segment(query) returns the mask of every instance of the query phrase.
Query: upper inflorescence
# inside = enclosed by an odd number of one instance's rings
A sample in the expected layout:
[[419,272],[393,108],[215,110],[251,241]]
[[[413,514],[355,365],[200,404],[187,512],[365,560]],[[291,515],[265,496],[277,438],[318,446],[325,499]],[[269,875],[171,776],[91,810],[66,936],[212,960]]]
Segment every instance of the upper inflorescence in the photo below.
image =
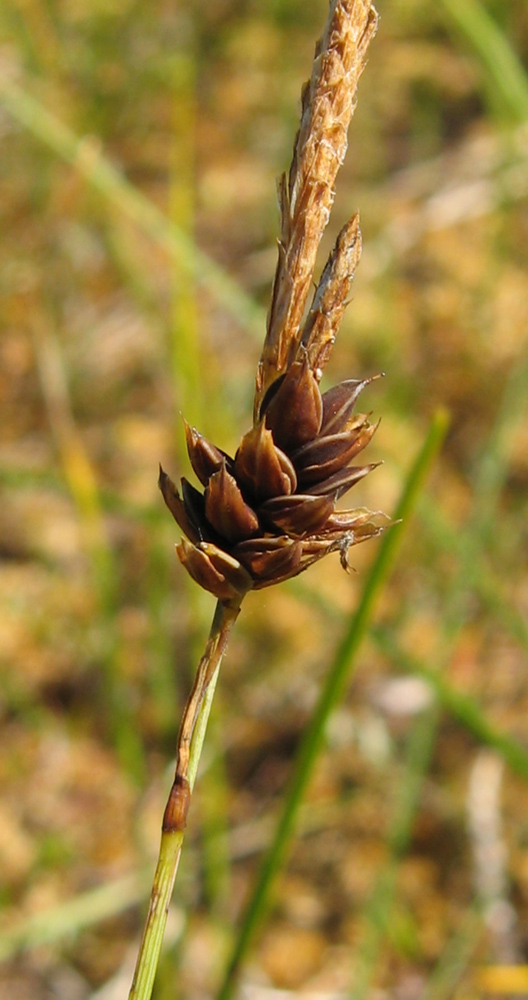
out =
[[377,26],[377,14],[369,0],[332,0],[326,30],[317,46],[312,77],[303,90],[302,116],[289,174],[280,181],[281,237],[265,341],[257,372],[253,426],[242,439],[234,458],[206,440],[195,428],[185,425],[190,462],[205,491],[201,492],[183,478],[180,492],[162,469],[159,480],[164,499],[186,537],[177,548],[179,558],[193,578],[222,602],[235,601],[249,589],[257,589],[292,578],[331,551],[338,551],[346,568],[348,548],[380,533],[389,521],[384,514],[363,509],[338,510],[335,503],[376,465],[354,465],[354,460],[370,441],[376,429],[365,414],[353,412],[360,392],[373,379],[347,380],[321,394],[318,384],[334,343],[361,251],[361,239],[357,215],[342,228],[303,321],[318,246],[333,203],[335,178],[346,151],[348,125],[355,106],[357,82],[365,63],[366,50]]

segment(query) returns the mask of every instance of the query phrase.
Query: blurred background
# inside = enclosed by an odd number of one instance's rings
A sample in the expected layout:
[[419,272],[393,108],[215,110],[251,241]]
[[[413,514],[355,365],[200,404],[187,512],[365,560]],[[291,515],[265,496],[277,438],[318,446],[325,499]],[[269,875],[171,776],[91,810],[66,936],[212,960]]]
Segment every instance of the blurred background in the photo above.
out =
[[[20,1000],[109,1000],[127,995],[158,845],[179,719],[215,605],[180,568],[173,549],[180,536],[155,486],[159,460],[174,477],[188,473],[180,413],[228,452],[250,425],[254,379],[276,254],[276,176],[288,166],[299,113],[299,95],[327,14],[324,0],[6,0],[0,10],[0,403],[0,789],[0,981],[2,994]],[[528,975],[500,969],[528,962],[528,602],[526,490],[528,478],[528,74],[528,6],[521,0],[378,0],[381,22],[361,84],[346,160],[319,268],[344,220],[360,208],[365,249],[325,383],[386,372],[362,394],[361,407],[383,418],[366,460],[385,463],[354,490],[352,502],[392,513],[437,408],[449,410],[450,427],[381,592],[339,708],[333,712],[287,859],[241,974],[244,996],[271,997],[276,990],[372,998],[476,997],[528,990]],[[332,556],[298,580],[247,597],[222,668],[155,995],[158,999],[215,997],[265,848],[271,839],[301,737],[381,543],[353,548],[349,575]]]

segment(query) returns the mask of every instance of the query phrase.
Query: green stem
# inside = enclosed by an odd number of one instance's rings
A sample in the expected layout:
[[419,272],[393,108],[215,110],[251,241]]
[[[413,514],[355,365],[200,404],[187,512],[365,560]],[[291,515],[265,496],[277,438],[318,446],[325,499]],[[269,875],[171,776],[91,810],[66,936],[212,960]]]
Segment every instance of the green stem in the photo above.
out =
[[0,73],[0,101],[7,113],[76,170],[86,182],[169,254],[186,275],[190,275],[213,295],[218,303],[225,307],[235,320],[260,337],[265,321],[263,311],[215,261],[199,249],[186,232],[166,217],[156,204],[129,183],[122,173],[104,156],[98,140],[92,136],[79,137],[53,113],[48,110],[37,98],[10,79],[6,73]]
[[240,603],[224,603],[218,602],[205,651],[199,664],[192,690],[184,711],[178,738],[175,776],[164,813],[159,855],[153,882],[148,914],[128,1000],[150,1000],[162,945],[167,916],[180,858],[191,795],[195,780],[218,674],[231,630],[240,610]]
[[499,96],[505,109],[509,112],[512,118],[522,124],[528,119],[528,82],[526,72],[518,56],[494,19],[482,4],[476,0],[441,0],[442,5],[473,48],[489,76],[493,93]]
[[399,863],[407,850],[412,834],[423,785],[432,756],[437,736],[440,713],[437,705],[434,704],[421,714],[412,727],[407,743],[405,769],[397,786],[394,813],[388,833],[389,858],[379,874],[364,913],[362,942],[354,959],[354,985],[348,1000],[362,1000],[372,994],[373,978],[378,968],[382,941],[390,932],[393,908],[396,894]]
[[[350,679],[355,656],[372,617],[376,599],[391,568],[403,526],[396,524],[384,535],[365,585],[357,611],[338,649],[314,713],[301,744],[291,783],[272,843],[263,861],[257,881],[243,918],[241,928],[216,1000],[228,1000],[232,993],[235,978],[250,945],[267,903],[272,883],[280,868],[292,837],[299,808],[319,753],[329,715],[338,702],[345,685]],[[433,419],[427,438],[409,474],[395,513],[395,519],[407,521],[416,504],[427,475],[444,439],[448,421],[447,414],[441,410]]]
[[379,627],[371,630],[371,636],[382,651],[397,668],[409,674],[423,678],[434,691],[439,703],[481,744],[491,747],[500,755],[511,770],[528,783],[528,752],[524,746],[508,733],[493,724],[475,700],[457,689],[445,679],[444,672],[437,668],[431,668],[418,658],[408,654],[400,647],[387,629]]

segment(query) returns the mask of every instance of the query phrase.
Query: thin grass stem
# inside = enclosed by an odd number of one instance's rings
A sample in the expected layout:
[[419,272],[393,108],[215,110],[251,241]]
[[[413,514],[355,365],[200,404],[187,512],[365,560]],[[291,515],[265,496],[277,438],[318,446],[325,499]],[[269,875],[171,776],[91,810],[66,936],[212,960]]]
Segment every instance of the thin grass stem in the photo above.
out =
[[[508,380],[491,435],[475,472],[475,502],[470,526],[460,543],[458,568],[450,583],[444,603],[442,630],[438,640],[435,657],[436,669],[427,672],[439,703],[450,709],[483,742],[487,742],[506,755],[509,763],[517,773],[525,773],[525,765],[528,761],[521,748],[498,732],[482,715],[472,699],[459,700],[452,688],[444,685],[443,674],[452,657],[458,637],[467,619],[468,601],[474,575],[474,566],[479,560],[481,546],[495,520],[496,512],[508,470],[511,445],[511,434],[506,434],[522,413],[524,374],[521,366],[520,374],[516,369]],[[398,857],[393,855],[375,890],[372,902],[366,913],[366,935],[367,945],[363,955],[359,954],[359,982],[353,994],[355,1000],[359,1000],[367,994],[377,967],[395,891]],[[436,738],[440,717],[436,703],[429,714],[431,748]],[[394,657],[395,642],[387,637],[387,645]],[[378,917],[381,911],[385,922],[383,927]],[[405,654],[401,654],[400,663],[402,667]],[[412,661],[408,658],[407,669]]]
[[[196,275],[190,275],[188,281],[182,281],[178,266],[173,268],[172,283],[171,337],[170,342],[172,382],[177,394],[177,425],[175,429],[178,461],[187,453],[184,431],[180,413],[184,413],[189,423],[204,428],[204,434],[209,430],[204,423],[204,358],[207,354],[200,342],[198,317]],[[195,183],[194,172],[196,155],[195,144],[195,65],[192,50],[185,54],[181,53],[175,61],[171,77],[173,105],[169,197],[169,218],[186,236],[189,242],[194,242],[195,208]]]
[[219,670],[231,630],[240,610],[240,603],[223,603],[218,601],[206,648],[198,667],[194,683],[183,714],[177,745],[177,760],[174,780],[164,813],[159,855],[153,882],[148,914],[128,1000],[150,1000],[162,945],[169,907],[182,849],[187,816]]
[[[326,724],[352,674],[358,649],[372,618],[376,601],[391,569],[403,531],[403,524],[397,524],[382,537],[376,558],[368,575],[358,608],[338,649],[308,728],[300,747],[289,789],[272,843],[263,860],[254,889],[246,909],[218,996],[218,1000],[227,1000],[231,996],[236,976],[263,916],[273,882],[280,869],[292,838],[299,809],[325,736]],[[395,519],[403,521],[407,525],[428,474],[444,439],[448,423],[447,415],[443,410],[434,417],[424,444],[408,476],[395,512]]]
[[481,908],[474,903],[465,916],[458,930],[448,942],[437,965],[433,971],[421,995],[421,1000],[450,1000],[455,994],[455,987],[468,967],[485,929]]
[[199,285],[214,295],[216,299],[238,322],[260,339],[265,320],[265,313],[218,264],[198,248],[192,239],[178,226],[167,218],[157,206],[125,179],[121,172],[109,162],[101,151],[99,140],[91,136],[79,137],[36,98],[9,78],[7,73],[0,73],[0,100],[8,114],[70,165],[107,201],[142,230],[174,259],[185,274],[193,276]]
[[42,390],[64,477],[74,504],[80,528],[81,543],[88,560],[99,606],[105,621],[104,636],[100,656],[107,724],[119,758],[126,771],[137,784],[142,783],[144,775],[144,756],[140,740],[129,710],[126,686],[120,675],[118,654],[120,639],[116,623],[116,609],[118,602],[118,576],[112,549],[108,541],[95,470],[76,423],[72,406],[68,375],[59,340],[51,325],[51,317],[42,316],[33,324],[34,343]]
[[432,689],[439,703],[469,732],[482,744],[491,747],[500,755],[511,770],[528,783],[528,751],[516,739],[493,724],[479,706],[475,699],[455,689],[437,669],[429,667],[420,660],[401,649],[388,629],[377,627],[371,630],[371,636],[385,655],[395,667],[407,673],[423,678]]
[[379,953],[383,939],[390,931],[399,863],[409,844],[423,784],[433,753],[437,735],[439,715],[438,706],[434,704],[421,714],[413,725],[407,741],[405,771],[397,786],[396,800],[387,836],[389,851],[388,861],[377,877],[375,885],[364,912],[363,940],[354,957],[354,986],[350,995],[352,1000],[361,1000],[368,995],[379,963]]
[[133,875],[129,875],[80,894],[57,907],[48,909],[31,917],[9,930],[5,929],[0,936],[0,961],[7,961],[20,952],[46,945],[56,944],[66,938],[70,940],[84,929],[98,924],[141,902],[145,897],[149,887],[150,875],[145,869]]
[[440,0],[443,6],[458,29],[465,37],[475,52],[490,78],[494,94],[499,96],[503,106],[515,121],[522,123],[528,120],[528,77],[520,61],[495,21],[481,3],[476,0]]
[[[500,624],[523,649],[528,653],[528,624],[525,617],[513,604],[510,596],[505,593],[504,578],[499,579],[484,559],[482,550],[477,555],[469,570],[468,584],[488,611],[499,620]],[[419,508],[420,519],[428,535],[440,548],[460,557],[464,542],[462,535],[439,508],[433,504],[420,503]]]

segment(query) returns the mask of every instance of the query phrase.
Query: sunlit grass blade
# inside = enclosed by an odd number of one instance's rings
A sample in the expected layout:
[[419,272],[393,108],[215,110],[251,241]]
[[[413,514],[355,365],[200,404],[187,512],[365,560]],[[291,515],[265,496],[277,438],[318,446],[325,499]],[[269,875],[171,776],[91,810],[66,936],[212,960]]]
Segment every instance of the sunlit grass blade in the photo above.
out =
[[184,710],[178,739],[175,776],[164,813],[159,854],[153,881],[148,912],[128,1000],[150,1000],[161,951],[170,902],[179,864],[185,831],[187,814],[195,781],[215,689],[222,660],[232,627],[240,611],[240,602],[223,603],[218,600],[206,648],[197,669],[192,689]]
[[528,750],[514,738],[500,729],[490,721],[475,699],[455,689],[445,678],[441,672],[424,664],[420,659],[405,652],[398,645],[394,637],[387,629],[376,627],[370,633],[380,648],[394,666],[406,673],[422,677],[432,689],[441,706],[482,744],[490,747],[497,751],[511,769],[515,773],[528,783]]
[[[526,390],[528,375],[528,357],[520,365],[514,364],[507,381],[492,431],[481,454],[476,463],[472,479],[474,503],[467,529],[460,533],[458,572],[450,584],[448,597],[443,608],[442,629],[448,645],[451,637],[457,635],[467,616],[467,604],[471,597],[471,582],[474,577],[475,567],[480,562],[482,550],[488,547],[494,531],[498,504],[508,475],[516,434],[523,423],[527,403]],[[437,665],[445,665],[449,657],[441,656]]]
[[293,834],[299,808],[325,737],[325,729],[330,714],[337,704],[352,674],[358,649],[372,618],[376,601],[391,569],[402,534],[408,523],[429,472],[442,444],[448,424],[447,415],[443,411],[434,418],[424,444],[408,476],[394,514],[396,520],[401,519],[402,523],[394,525],[382,538],[376,557],[366,580],[358,608],[337,651],[299,751],[290,785],[271,846],[266,854],[240,928],[224,979],[218,994],[219,1000],[224,1000],[231,995],[235,977],[247,952],[256,929],[263,916],[273,881],[281,867]]
[[520,60],[494,20],[479,0],[440,0],[449,16],[475,52],[486,71],[494,93],[498,96],[509,117],[520,123],[528,121],[528,77]]
[[149,625],[149,629],[146,650],[149,667],[148,676],[148,691],[152,700],[156,729],[164,738],[173,735],[175,725],[174,708],[177,703],[177,693],[176,674],[174,662],[174,642],[169,629],[172,605],[170,594],[170,568],[174,557],[167,545],[163,512],[159,509],[152,512],[148,521],[149,543],[147,554],[147,561],[145,585],[145,600]]
[[350,995],[353,1000],[361,1000],[368,995],[379,963],[379,955],[383,939],[390,934],[399,862],[409,845],[424,779],[430,764],[437,736],[439,715],[438,706],[434,705],[423,711],[413,725],[407,741],[405,769],[396,791],[396,800],[387,836],[389,859],[377,877],[375,887],[365,908],[362,941],[354,955],[354,986]]
[[[217,433],[224,415],[220,412],[220,394],[211,390],[209,375],[209,352],[199,330],[198,285],[195,274],[183,282],[178,268],[174,268],[172,276],[172,308],[170,345],[172,380],[177,396],[177,407],[175,433],[176,456],[179,467],[184,470],[188,461],[184,427],[181,414],[207,436]],[[190,38],[188,51],[181,51],[172,61],[171,86],[173,105],[170,165],[169,218],[194,241],[195,214],[196,162],[196,84],[198,71],[193,43]],[[202,850],[205,883],[211,908],[223,897],[227,898],[230,871],[226,823],[228,795],[217,722],[218,704],[209,725],[208,748],[210,764],[203,776],[201,792]],[[185,578],[190,608],[197,612],[197,593],[193,582]],[[192,616],[196,619],[200,617],[199,612]]]
[[504,486],[517,436],[523,430],[528,406],[528,396],[526,389],[528,382],[528,353],[513,363],[503,391],[501,401],[492,431],[485,448],[478,462],[475,484],[476,509],[478,513],[478,521],[488,535],[493,529],[493,522],[499,498]]
[[[483,715],[474,699],[458,697],[456,693],[443,679],[443,671],[449,663],[462,628],[466,623],[475,570],[480,558],[480,550],[494,523],[498,504],[508,472],[514,428],[522,416],[525,399],[524,386],[523,366],[514,369],[506,385],[493,429],[475,471],[475,500],[469,526],[462,535],[458,549],[459,562],[445,595],[436,652],[434,656],[435,670],[428,670],[427,675],[440,704],[447,708],[483,742],[488,743],[506,755],[511,767],[524,776],[528,756],[516,742],[498,731]],[[378,962],[386,934],[379,920],[379,907],[383,905],[385,914],[392,902],[397,868],[397,857],[382,875],[373,903],[366,913],[366,928],[367,946],[362,959],[359,953],[360,983],[353,996],[358,998],[366,995]],[[380,630],[370,629],[373,636],[386,635],[387,654],[394,658],[395,639]],[[429,739],[435,740],[439,719],[436,707],[431,710]],[[398,661],[401,668],[406,655],[401,654]],[[408,658],[407,667],[414,661]]]
[[63,56],[61,40],[57,31],[56,19],[51,14],[48,5],[40,0],[27,0],[22,5],[15,3],[2,5],[6,7],[12,6],[16,8],[15,15],[4,14],[4,18],[9,20],[9,26],[16,40],[17,49],[25,54],[25,60],[30,64],[37,67],[49,79],[56,79],[60,76],[63,64]]
[[[503,629],[528,653],[528,622],[520,610],[516,608],[505,592],[505,580],[499,578],[489,565],[485,557],[486,553],[480,549],[471,565],[468,583],[490,614],[494,616]],[[435,503],[420,503],[418,509],[420,520],[431,542],[437,547],[451,553],[456,557],[460,558],[465,544],[463,535],[448,519]]]
[[[184,413],[188,422],[203,429],[207,433],[203,420],[204,377],[206,373],[206,351],[201,349],[198,325],[197,292],[197,276],[194,272],[183,282],[179,265],[172,270],[172,303],[170,352],[173,384],[177,395],[177,424],[175,432],[178,443],[178,460],[182,461],[186,452],[184,431],[180,414]],[[173,106],[170,166],[169,201],[169,219],[185,236],[190,243],[194,243],[195,139],[195,116],[194,107],[195,69],[192,50],[188,53],[181,53],[174,64],[171,78]]]
[[0,73],[0,102],[11,117],[20,123],[40,141],[73,167],[113,207],[131,220],[174,259],[185,275],[193,275],[198,284],[212,294],[240,325],[245,327],[261,339],[265,324],[265,313],[219,265],[197,247],[193,240],[173,222],[166,217],[160,209],[127,180],[123,175],[103,154],[98,140],[92,136],[79,137],[35,97],[26,90],[8,78],[8,73]]
[[59,906],[34,915],[9,930],[4,930],[0,936],[0,961],[6,961],[22,951],[53,944],[66,938],[73,938],[82,931],[118,914],[142,901],[148,892],[151,878],[150,866],[141,872],[129,875],[81,894]]
[[[228,415],[226,411],[219,413],[220,395],[209,388],[209,369],[210,352],[199,333],[198,284],[194,275],[184,282],[174,268],[170,345],[172,380],[177,399],[174,434],[176,460],[179,469],[185,469],[188,463],[183,414],[188,422],[207,435],[220,428]],[[203,772],[200,792],[201,842],[201,859],[206,897],[211,916],[222,899],[226,900],[229,894],[230,864],[227,835],[228,793],[218,722],[218,704],[209,722],[207,751],[210,765]],[[178,60],[178,73],[174,85],[174,130],[172,148],[169,214],[192,239],[194,220],[194,135],[194,66],[190,56],[181,54]],[[202,618],[201,596],[194,584],[185,574],[184,586],[191,615],[196,627]]]
[[144,765],[142,746],[129,710],[127,692],[121,678],[118,663],[119,637],[116,621],[116,610],[118,599],[118,575],[112,550],[107,538],[95,471],[73,416],[67,373],[58,338],[50,327],[51,319],[43,315],[34,326],[34,340],[42,390],[64,477],[77,512],[83,548],[89,562],[99,610],[104,622],[99,656],[103,682],[106,721],[122,765],[138,783],[143,779]]
[[485,928],[481,911],[475,903],[466,913],[456,934],[449,940],[437,965],[433,971],[421,994],[421,1000],[451,1000],[456,986],[468,968]]

